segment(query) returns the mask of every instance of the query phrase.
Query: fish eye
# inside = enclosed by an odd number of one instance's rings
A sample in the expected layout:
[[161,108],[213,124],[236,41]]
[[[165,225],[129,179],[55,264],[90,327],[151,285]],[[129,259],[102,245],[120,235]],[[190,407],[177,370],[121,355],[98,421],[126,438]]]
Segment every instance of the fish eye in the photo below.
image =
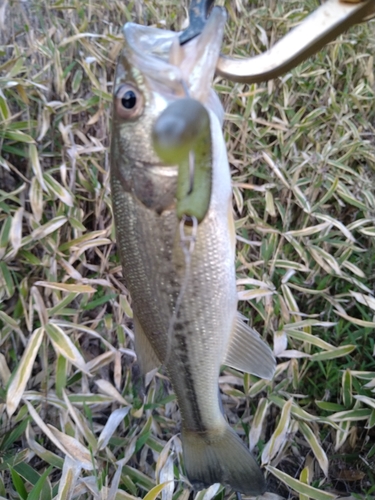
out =
[[126,119],[130,119],[138,117],[141,113],[143,109],[143,97],[141,93],[137,88],[130,84],[124,84],[120,86],[115,94],[115,110],[120,118]]
[[121,100],[121,102],[124,108],[129,109],[130,109],[134,108],[137,102],[137,98],[133,90],[128,90],[123,96]]

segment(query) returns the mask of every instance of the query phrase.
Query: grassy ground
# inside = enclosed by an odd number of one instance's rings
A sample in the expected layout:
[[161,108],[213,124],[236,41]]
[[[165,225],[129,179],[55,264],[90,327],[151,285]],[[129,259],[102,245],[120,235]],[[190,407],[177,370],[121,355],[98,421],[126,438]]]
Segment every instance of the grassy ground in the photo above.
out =
[[[121,44],[121,25],[129,20],[179,29],[185,14],[179,1],[65,0],[20,2],[3,0],[0,14],[0,497],[10,499],[112,499],[155,498],[162,491],[163,500],[188,500],[191,490],[184,474],[179,436],[179,412],[169,384],[162,372],[150,380],[146,396],[142,399],[134,385],[135,375],[131,303],[116,254],[110,196],[108,158],[111,91],[115,61]],[[267,469],[270,491],[264,498],[328,499],[340,496],[375,499],[375,295],[375,119],[374,84],[375,22],[356,27],[281,79],[257,86],[233,84],[218,79],[215,84],[227,111],[225,134],[232,171],[238,240],[237,268],[241,308],[273,347],[280,363],[272,383],[226,369],[220,380],[227,417]],[[261,52],[319,4],[315,1],[262,2],[226,1],[229,17],[224,51],[243,54]],[[222,499],[234,493],[215,487],[196,496],[198,500]]]

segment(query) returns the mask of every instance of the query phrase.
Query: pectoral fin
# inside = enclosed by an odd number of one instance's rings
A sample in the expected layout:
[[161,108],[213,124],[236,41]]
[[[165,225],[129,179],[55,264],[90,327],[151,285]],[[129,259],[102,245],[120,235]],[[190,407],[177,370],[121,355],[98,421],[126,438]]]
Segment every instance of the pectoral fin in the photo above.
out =
[[223,363],[226,365],[247,373],[250,373],[265,379],[272,379],[275,371],[276,363],[272,352],[269,346],[264,342],[256,331],[244,322],[241,315],[237,314],[226,356]]
[[142,327],[138,319],[134,315],[134,328],[135,350],[137,355],[137,359],[140,366],[141,371],[144,375],[154,369],[159,367],[161,364]]

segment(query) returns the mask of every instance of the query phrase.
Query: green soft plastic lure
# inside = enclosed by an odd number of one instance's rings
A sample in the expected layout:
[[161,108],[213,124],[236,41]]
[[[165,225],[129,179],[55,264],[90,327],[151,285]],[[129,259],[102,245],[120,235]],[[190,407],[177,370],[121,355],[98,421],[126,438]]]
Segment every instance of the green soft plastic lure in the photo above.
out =
[[153,129],[153,146],[160,159],[168,164],[175,164],[179,165],[176,196],[177,200],[177,216],[181,220],[183,216],[194,217],[200,222],[204,219],[209,207],[212,188],[212,156],[210,122],[207,109],[197,100],[190,98],[185,98],[174,102],[167,107],[157,120]]

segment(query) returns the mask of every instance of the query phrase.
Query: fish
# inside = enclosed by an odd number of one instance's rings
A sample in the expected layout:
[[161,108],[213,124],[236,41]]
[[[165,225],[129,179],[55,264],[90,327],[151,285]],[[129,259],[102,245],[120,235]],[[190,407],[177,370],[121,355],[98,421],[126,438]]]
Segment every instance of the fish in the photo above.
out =
[[220,368],[224,365],[271,380],[275,371],[275,359],[270,348],[237,311],[235,260],[235,232],[230,171],[222,129],[224,110],[212,85],[223,36],[226,17],[224,9],[215,6],[201,34],[183,45],[179,44],[178,33],[153,27],[127,23],[124,28],[125,42],[117,64],[114,82],[110,156],[111,192],[117,244],[126,285],[130,293],[133,312],[135,349],[140,367],[144,374],[163,365],[176,395],[181,415],[181,435],[184,464],[188,480],[195,489],[205,488],[215,483],[220,483],[244,494],[255,495],[263,493],[266,487],[264,475],[249,450],[224,418],[218,387]]

